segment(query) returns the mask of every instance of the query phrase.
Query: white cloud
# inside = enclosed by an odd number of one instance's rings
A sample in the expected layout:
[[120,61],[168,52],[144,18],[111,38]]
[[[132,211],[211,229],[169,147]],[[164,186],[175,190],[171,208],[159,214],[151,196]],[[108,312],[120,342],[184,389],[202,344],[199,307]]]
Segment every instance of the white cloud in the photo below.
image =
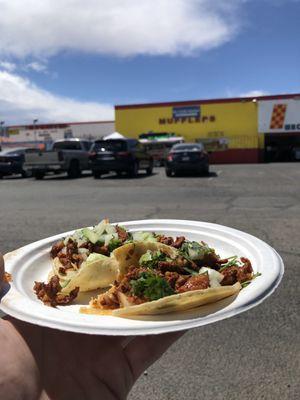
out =
[[47,73],[47,65],[43,63],[37,61],[33,61],[29,63],[25,65],[24,65],[23,69],[26,71],[30,71],[30,70],[41,73]]
[[11,62],[5,61],[0,61],[0,68],[1,68],[7,71],[11,72],[15,70],[16,68],[16,64]]
[[263,90],[252,90],[247,92],[246,92],[239,95],[239,97],[256,97],[268,95],[268,92],[267,92]]
[[93,120],[109,120],[114,119],[114,111],[112,105],[93,102],[83,102],[72,99],[66,97],[56,96],[38,87],[28,80],[17,75],[6,71],[0,71],[0,102],[1,118],[5,119],[6,124],[32,122],[33,118],[38,118],[40,122],[86,121]]
[[243,1],[239,0],[171,0],[85,0],[39,0],[1,0],[0,27],[0,54],[18,57],[37,56],[48,57],[63,51],[77,51],[102,54],[111,54],[119,56],[130,56],[140,54],[163,55],[190,54],[198,50],[204,50],[218,46],[230,40],[238,29],[238,14],[239,8]]

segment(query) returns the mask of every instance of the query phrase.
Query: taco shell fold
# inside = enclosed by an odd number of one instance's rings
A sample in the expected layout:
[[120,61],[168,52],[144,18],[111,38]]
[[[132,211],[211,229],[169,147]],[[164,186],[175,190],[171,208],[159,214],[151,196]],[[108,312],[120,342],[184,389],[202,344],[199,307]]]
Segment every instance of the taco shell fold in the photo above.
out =
[[241,284],[238,282],[230,286],[223,286],[192,291],[190,291],[165,297],[157,300],[144,303],[112,310],[103,310],[95,306],[92,301],[90,308],[82,307],[80,311],[83,313],[92,314],[112,315],[117,317],[143,315],[152,315],[163,314],[192,309],[205,304],[213,303],[237,293],[241,290]]
[[129,243],[119,247],[112,252],[110,257],[105,256],[97,253],[92,253],[82,264],[78,270],[67,269],[66,274],[62,274],[58,271],[63,266],[57,256],[53,261],[52,270],[49,275],[48,280],[55,274],[59,277],[62,288],[62,293],[68,293],[76,287],[80,287],[80,292],[84,292],[94,290],[100,288],[106,288],[113,284],[115,280],[122,278],[131,265],[137,265],[141,256],[149,250],[155,251],[162,250],[170,256],[175,257],[177,253],[176,249],[158,242],[144,241],[146,242],[139,242]]
[[119,271],[118,280],[122,278],[127,272],[129,267],[133,265],[137,266],[139,262],[140,257],[144,254],[149,250],[154,251],[162,251],[168,255],[169,257],[174,258],[178,255],[177,249],[159,242],[146,241],[144,242],[135,242],[126,244],[118,248],[113,251],[113,256],[116,260],[119,266]]
[[114,282],[118,275],[118,263],[114,257],[107,257],[102,255],[99,255],[90,261],[83,262],[79,270],[77,271],[72,270],[66,271],[66,275],[59,274],[59,269],[62,265],[57,257],[53,261],[53,275],[58,275],[62,286],[62,293],[68,293],[76,287],[80,287],[80,292],[84,292],[101,288],[106,288]]

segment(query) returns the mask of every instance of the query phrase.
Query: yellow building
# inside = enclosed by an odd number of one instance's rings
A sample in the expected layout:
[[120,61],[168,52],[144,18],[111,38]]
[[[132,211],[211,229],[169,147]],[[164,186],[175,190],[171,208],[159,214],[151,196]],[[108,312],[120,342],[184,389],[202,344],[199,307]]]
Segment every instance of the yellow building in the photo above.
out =
[[[126,136],[138,138],[140,134],[150,132],[158,133],[162,132],[173,133],[184,138],[188,142],[201,141],[210,153],[212,162],[257,162],[263,158],[265,138],[264,132],[259,132],[258,110],[261,103],[289,101],[297,95],[280,95],[278,96],[269,96],[223,99],[160,103],[115,106],[116,130]],[[269,119],[270,115],[262,117]]]

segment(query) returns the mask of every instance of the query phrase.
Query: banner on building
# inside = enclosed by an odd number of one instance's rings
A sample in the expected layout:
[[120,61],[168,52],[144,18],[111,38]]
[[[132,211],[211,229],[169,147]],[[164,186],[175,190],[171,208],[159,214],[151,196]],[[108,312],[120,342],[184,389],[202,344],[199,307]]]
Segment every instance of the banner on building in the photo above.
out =
[[173,107],[172,112],[173,110],[173,118],[185,118],[192,117],[199,118],[200,116],[200,106],[183,106],[178,107]]
[[18,128],[8,128],[8,131],[9,135],[19,135],[20,131]]
[[267,133],[300,132],[300,97],[299,99],[275,100],[263,100],[258,102],[258,131],[261,133]]

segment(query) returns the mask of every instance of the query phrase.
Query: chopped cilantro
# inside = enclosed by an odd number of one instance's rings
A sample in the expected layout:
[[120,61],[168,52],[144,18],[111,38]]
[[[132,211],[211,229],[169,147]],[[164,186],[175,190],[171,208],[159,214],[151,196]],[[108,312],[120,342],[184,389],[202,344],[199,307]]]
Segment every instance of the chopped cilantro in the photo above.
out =
[[131,280],[130,284],[132,288],[133,294],[139,297],[144,297],[151,301],[160,299],[160,298],[174,294],[174,291],[166,280],[152,272],[142,272],[137,280]]
[[187,267],[184,267],[184,270],[190,274],[193,275],[199,275],[199,273]]
[[249,285],[252,281],[254,279],[257,277],[262,275],[261,273],[257,272],[257,273],[253,275],[252,279],[251,279],[247,281],[242,282],[241,284],[242,288],[243,288]]
[[210,248],[207,244],[203,242],[199,243],[195,241],[191,241],[189,242],[184,242],[180,249],[180,253],[187,259],[191,261],[201,260],[208,254],[215,253],[214,249]]
[[164,253],[158,250],[158,251],[153,252],[149,250],[147,252],[140,257],[139,262],[140,265],[149,268],[155,268],[157,265],[159,261],[171,261],[171,259]]
[[219,269],[219,273],[220,272],[225,269],[232,266],[239,266],[239,264],[238,257],[236,256],[231,256],[233,257],[228,257],[228,262],[222,265],[223,266]]
[[68,280],[67,280],[63,283],[61,285],[62,290],[64,288],[70,283],[71,279],[70,279]]
[[109,241],[108,248],[111,253],[112,251],[120,246],[121,246],[122,243],[120,239],[113,239]]

